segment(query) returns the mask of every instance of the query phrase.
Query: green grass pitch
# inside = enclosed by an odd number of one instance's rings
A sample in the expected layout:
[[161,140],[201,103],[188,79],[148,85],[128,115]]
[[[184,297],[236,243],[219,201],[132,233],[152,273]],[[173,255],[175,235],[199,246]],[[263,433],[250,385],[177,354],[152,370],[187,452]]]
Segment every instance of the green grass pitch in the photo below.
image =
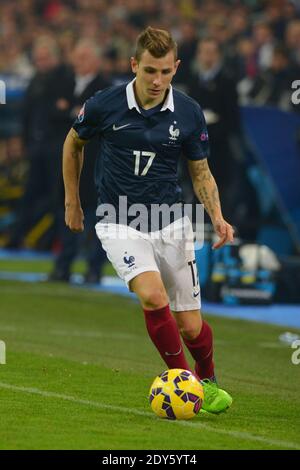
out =
[[0,366],[0,449],[169,449],[173,450],[218,449],[300,449],[300,367],[291,363],[292,348],[279,344],[278,337],[284,328],[238,320],[232,320],[209,316],[208,320],[214,329],[216,370],[220,384],[233,395],[234,403],[228,412],[221,416],[200,415],[188,422],[172,422],[158,419],[151,411],[148,401],[148,391],[154,377],[166,368],[147,336],[141,311],[137,303],[127,298],[94,292],[61,284],[31,284],[1,281],[0,286],[0,340],[6,341],[7,363]]

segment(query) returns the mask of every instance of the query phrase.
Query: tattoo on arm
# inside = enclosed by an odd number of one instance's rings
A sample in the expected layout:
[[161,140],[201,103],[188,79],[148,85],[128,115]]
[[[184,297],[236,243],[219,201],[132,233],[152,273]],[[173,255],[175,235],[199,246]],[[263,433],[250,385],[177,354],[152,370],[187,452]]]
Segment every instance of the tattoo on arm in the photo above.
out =
[[211,217],[214,217],[221,210],[220,205],[219,194],[217,186],[215,181],[211,173],[206,159],[195,162],[189,162],[189,166],[194,188],[195,192],[197,196],[203,204],[205,208]]
[[193,181],[198,180],[201,184],[201,182],[210,181],[212,180],[212,175],[208,166],[207,161],[208,160],[199,160],[201,161],[194,162],[190,165],[191,173]]
[[216,205],[216,204],[220,204],[219,194],[218,189],[216,184],[215,183],[215,188],[213,189],[212,196],[213,203]]
[[218,198],[214,198],[214,191],[213,194],[210,194],[206,187],[198,187],[198,195],[205,208],[211,217],[215,215],[216,209],[218,206]]

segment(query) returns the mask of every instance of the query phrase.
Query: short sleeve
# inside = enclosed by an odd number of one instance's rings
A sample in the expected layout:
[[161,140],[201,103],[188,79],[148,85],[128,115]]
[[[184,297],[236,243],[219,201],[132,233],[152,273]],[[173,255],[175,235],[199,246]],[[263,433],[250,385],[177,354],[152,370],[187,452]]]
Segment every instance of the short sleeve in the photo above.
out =
[[99,133],[101,125],[101,108],[98,97],[100,93],[98,93],[92,97],[88,99],[82,107],[73,126],[79,137],[84,140],[89,140]]
[[200,160],[205,159],[209,157],[209,140],[207,128],[204,116],[202,111],[199,105],[195,102],[194,115],[194,123],[192,131],[184,141],[183,144],[183,151],[188,160]]

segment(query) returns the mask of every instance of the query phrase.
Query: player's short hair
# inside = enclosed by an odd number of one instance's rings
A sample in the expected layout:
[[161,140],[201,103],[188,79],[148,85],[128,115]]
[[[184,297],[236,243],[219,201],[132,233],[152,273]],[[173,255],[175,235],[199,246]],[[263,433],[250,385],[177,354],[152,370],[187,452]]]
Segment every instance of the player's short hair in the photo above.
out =
[[136,44],[135,59],[138,61],[140,61],[142,55],[145,50],[148,50],[152,56],[156,58],[160,58],[165,56],[169,52],[173,50],[174,52],[174,59],[177,60],[177,44],[174,40],[169,32],[165,30],[160,29],[156,29],[149,26],[138,36]]

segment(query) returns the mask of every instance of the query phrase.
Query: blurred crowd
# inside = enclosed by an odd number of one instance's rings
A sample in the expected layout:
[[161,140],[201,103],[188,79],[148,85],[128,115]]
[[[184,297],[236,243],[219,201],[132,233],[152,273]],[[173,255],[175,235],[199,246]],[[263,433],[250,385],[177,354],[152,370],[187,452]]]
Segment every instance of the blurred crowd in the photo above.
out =
[[224,55],[224,60],[235,77],[242,102],[255,100],[259,104],[272,104],[289,108],[290,103],[285,101],[283,96],[287,86],[297,73],[300,65],[300,0],[227,0],[145,0],[141,2],[137,0],[0,0],[0,74],[15,76],[15,86],[26,85],[38,67],[34,57],[34,47],[37,41],[44,40],[53,42],[59,50],[61,62],[73,65],[73,49],[79,39],[84,38],[94,42],[101,51],[101,73],[114,84],[125,80],[130,73],[128,59],[132,54],[136,37],[143,28],[150,25],[170,30],[179,44],[179,54],[182,62],[177,81],[183,81],[193,66],[198,40],[205,36],[209,36],[217,40]]
[[[120,84],[132,79],[129,60],[134,51],[135,39],[144,27],[149,25],[170,30],[178,44],[181,64],[175,79],[175,85],[193,96],[205,108],[212,142],[212,166],[222,193],[224,187],[230,185],[231,153],[227,143],[240,133],[238,105],[249,104],[275,106],[287,111],[299,112],[300,108],[291,102],[291,84],[300,77],[300,0],[278,0],[223,0],[47,0],[0,0],[0,79],[6,83],[6,106],[0,106],[0,246],[53,248],[57,240],[63,244],[62,222],[58,207],[62,207],[63,195],[60,174],[61,147],[66,133],[85,100],[96,91],[106,86]],[[90,167],[85,178],[83,174],[82,190],[87,211],[95,205],[95,197],[90,190],[94,151],[91,147]],[[224,188],[225,213],[235,193],[229,194],[227,199]],[[239,173],[239,185],[247,185]],[[217,161],[221,151],[224,165]],[[61,268],[67,276],[69,266]],[[69,262],[77,249],[74,242],[73,250]]]

